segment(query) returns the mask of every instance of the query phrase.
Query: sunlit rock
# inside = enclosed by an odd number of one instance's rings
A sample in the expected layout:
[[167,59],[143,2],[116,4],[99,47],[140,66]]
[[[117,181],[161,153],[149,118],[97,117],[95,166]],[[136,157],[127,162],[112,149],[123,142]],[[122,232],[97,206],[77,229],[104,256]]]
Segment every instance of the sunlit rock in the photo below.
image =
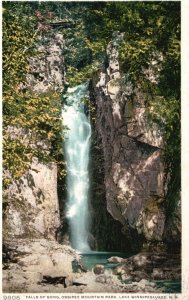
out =
[[[105,73],[101,74],[98,83],[93,83],[97,108],[97,129],[102,139],[105,164],[105,183],[106,189],[107,209],[115,220],[119,220],[122,225],[127,224],[132,228],[137,230],[138,234],[142,236],[149,241],[162,241],[165,228],[165,212],[163,203],[165,194],[164,179],[165,173],[162,161],[163,136],[160,128],[155,124],[149,124],[147,117],[145,105],[145,99],[146,95],[140,91],[139,87],[134,87],[127,78],[127,75],[121,75],[118,46],[122,38],[121,34],[115,33],[113,38],[107,47],[107,52],[109,64]],[[162,61],[157,54],[158,63],[152,61],[154,69]],[[107,94],[104,93],[105,83],[107,88]],[[128,97],[133,95],[132,100]],[[151,81],[151,76],[147,78]],[[158,81],[158,73],[156,77]]]

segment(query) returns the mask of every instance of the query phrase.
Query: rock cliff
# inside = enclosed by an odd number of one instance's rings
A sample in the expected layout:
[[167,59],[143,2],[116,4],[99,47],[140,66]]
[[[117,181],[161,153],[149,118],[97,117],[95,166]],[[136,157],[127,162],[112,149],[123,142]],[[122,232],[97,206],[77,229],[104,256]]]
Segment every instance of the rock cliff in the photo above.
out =
[[42,34],[38,36],[36,47],[37,55],[29,59],[30,68],[28,73],[26,83],[25,85],[20,88],[30,90],[34,93],[41,94],[48,93],[52,91],[62,92],[64,85],[64,58],[62,54],[64,46],[64,41],[62,32],[56,29],[49,28],[49,31]]
[[[56,231],[60,224],[59,204],[57,192],[57,167],[55,163],[50,162],[45,164],[39,161],[37,157],[33,157],[32,162],[27,172],[19,179],[14,181],[4,193],[5,204],[4,217],[4,239],[17,238],[40,238],[55,239]],[[39,35],[36,46],[37,55],[29,60],[30,66],[29,71],[26,78],[26,82],[19,87],[23,91],[30,91],[35,94],[39,95],[55,91],[61,92],[64,84],[64,69],[62,51],[64,43],[63,36],[58,30],[54,29],[47,33]],[[26,142],[32,148],[38,149],[39,146],[43,151],[48,153],[52,147],[48,141],[37,139],[35,133],[18,126],[9,126],[7,130],[11,139],[18,139],[24,143]],[[10,174],[8,170],[4,171]]]
[[[163,136],[156,124],[149,124],[145,106],[146,95],[141,91],[139,86],[135,88],[128,80],[126,75],[121,72],[118,47],[123,35],[115,35],[107,47],[108,67],[100,72],[99,76],[94,77],[92,84],[93,96],[96,102],[97,115],[96,116],[96,130],[101,137],[104,159],[105,171],[105,179],[104,179],[106,191],[107,209],[114,219],[119,221],[123,226],[122,231],[128,233],[128,227],[136,229],[139,235],[143,236],[145,241],[162,241],[165,228],[166,214],[164,206],[166,190],[164,184],[164,178],[165,172],[162,160]],[[148,76],[149,80],[158,81],[158,76],[154,70],[161,62],[161,55],[157,55],[155,67],[149,66],[150,77]]]

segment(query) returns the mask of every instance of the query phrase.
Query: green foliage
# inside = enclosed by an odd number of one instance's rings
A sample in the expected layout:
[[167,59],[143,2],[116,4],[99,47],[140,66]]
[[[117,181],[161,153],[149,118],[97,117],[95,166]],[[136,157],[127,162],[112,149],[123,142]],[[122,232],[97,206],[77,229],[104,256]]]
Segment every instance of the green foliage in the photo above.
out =
[[35,41],[36,31],[30,29],[33,25],[33,17],[29,18],[28,22],[26,23],[24,18],[21,22],[20,17],[9,14],[8,10],[6,9],[3,15],[3,88],[5,93],[8,90],[13,89],[20,83],[24,80],[25,75],[27,71],[28,65],[27,59],[33,52],[34,43]]
[[[64,55],[66,70],[66,79],[71,86],[76,85],[91,78],[94,72],[106,66],[106,47],[115,31],[125,34],[119,48],[121,69],[127,76],[127,80],[131,81],[134,87],[139,87],[146,95],[146,105],[149,119],[158,124],[164,135],[165,144],[164,155],[164,161],[169,177],[167,204],[168,211],[172,214],[178,200],[180,185],[180,6],[179,2],[140,1],[76,2],[61,2],[57,1],[47,2],[39,2],[6,2],[3,21],[3,41],[4,53],[3,60],[4,74],[3,78],[5,127],[9,124],[23,126],[33,130],[36,134],[50,141],[55,149],[61,144],[61,138],[56,134],[60,128],[60,111],[58,95],[45,96],[40,98],[30,95],[23,95],[19,93],[19,84],[23,81],[28,68],[27,58],[34,54],[34,47],[38,21],[43,22],[44,26],[48,25],[49,15],[54,14],[56,20],[68,20],[72,25],[62,29],[65,39]],[[157,82],[151,82],[143,71],[148,69],[154,60],[158,60],[155,67],[159,75]],[[57,157],[61,157],[60,150],[55,150]],[[95,119],[95,106],[92,114]],[[29,154],[27,148],[24,153]],[[14,149],[20,148],[14,145]]]
[[[121,69],[128,77],[134,87],[139,87],[146,95],[146,106],[148,109],[148,119],[158,124],[164,136],[164,160],[167,176],[166,181],[168,182],[167,203],[167,211],[170,216],[173,214],[178,202],[180,195],[180,179],[181,175],[180,156],[180,146],[181,142],[180,131],[180,36],[180,2],[140,2],[107,2],[104,6],[103,11],[100,2],[98,8],[94,13],[94,18],[98,19],[100,40],[104,35],[110,37],[110,32],[115,31],[124,32],[123,42],[120,46],[120,57]],[[157,64],[153,68],[155,74],[156,69],[159,76],[157,82],[151,82],[147,77],[144,70],[149,68],[155,59]],[[104,18],[100,22],[99,18]]]
[[[64,176],[63,160],[58,158],[63,157],[62,148],[62,136],[61,103],[59,94],[55,93],[39,96],[34,94],[30,91],[23,93],[20,87],[25,81],[26,75],[30,67],[28,61],[31,56],[35,57],[37,53],[35,49],[37,40],[36,39],[39,32],[37,28],[37,23],[38,19],[36,16],[33,4],[15,2],[14,4],[4,3],[3,22],[3,114],[4,118],[3,129],[3,165],[5,172],[4,180],[5,188],[14,178],[17,179],[23,175],[26,170],[30,165],[32,157],[37,156],[39,160],[47,163],[50,161],[57,161],[60,171],[60,175]],[[10,128],[17,131],[19,136],[12,137]],[[46,144],[46,150],[43,148]],[[41,147],[39,142],[41,140]]]
[[85,15],[88,11],[87,6],[82,6],[77,4],[77,5],[69,8],[69,12],[72,19],[74,19],[74,26],[65,30],[64,34],[66,43],[64,53],[66,69],[66,76],[67,80],[71,86],[79,84],[91,78],[93,73],[100,68],[104,59],[105,48],[107,43],[103,40],[92,41],[91,37],[88,33],[85,20]]
[[[134,87],[138,87],[147,95],[146,100],[146,104],[149,120],[157,123],[164,135],[164,162],[167,173],[168,190],[167,197],[167,208],[168,214],[172,215],[180,196],[180,139],[180,72],[180,2],[147,2],[107,2],[89,3],[87,12],[84,16],[84,22],[88,36],[91,45],[99,44],[103,41],[110,42],[112,33],[116,31],[124,33],[123,41],[120,46],[120,58],[121,68],[131,82]],[[157,82],[153,82],[148,79],[144,71],[151,67],[154,60],[157,64],[153,67],[153,72],[159,74]],[[94,53],[94,47],[91,47]]]
[[167,202],[166,204],[168,217],[172,217],[172,213],[173,214],[178,202],[180,199],[181,173],[181,161],[180,163],[181,155],[180,151],[181,149],[180,122],[181,117],[180,114],[180,104],[179,100],[172,96],[160,97],[153,99],[152,105],[153,110],[150,111],[149,115],[153,121],[159,124],[164,136],[165,145],[164,152],[164,160],[166,172],[166,180],[168,184],[167,198]]

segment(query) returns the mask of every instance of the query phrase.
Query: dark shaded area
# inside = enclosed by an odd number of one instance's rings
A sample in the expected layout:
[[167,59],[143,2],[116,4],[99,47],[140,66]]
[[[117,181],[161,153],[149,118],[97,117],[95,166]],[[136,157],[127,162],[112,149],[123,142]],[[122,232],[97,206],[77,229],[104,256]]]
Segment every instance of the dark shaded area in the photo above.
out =
[[72,263],[72,268],[73,272],[77,272],[75,273],[79,272],[83,272],[86,273],[87,271],[87,269],[82,265],[84,264],[80,263],[82,262],[75,259]]
[[57,184],[58,190],[57,188],[59,203],[60,222],[61,223],[56,232],[56,239],[60,244],[69,245],[70,245],[69,234],[69,227],[68,220],[66,217],[66,204],[67,200],[66,197],[67,192],[66,181],[66,177],[62,178],[58,178],[58,186]]
[[53,277],[49,276],[45,275],[47,276],[43,276],[43,281],[42,279],[41,283],[50,284],[62,284],[64,287],[65,289],[67,286],[65,282],[66,276],[61,276]]
[[69,22],[64,20],[60,20],[56,22],[49,22],[48,24],[54,28],[56,27],[57,29],[57,27],[60,28],[60,27],[68,29],[68,28],[72,28],[74,27],[74,23],[73,22]]

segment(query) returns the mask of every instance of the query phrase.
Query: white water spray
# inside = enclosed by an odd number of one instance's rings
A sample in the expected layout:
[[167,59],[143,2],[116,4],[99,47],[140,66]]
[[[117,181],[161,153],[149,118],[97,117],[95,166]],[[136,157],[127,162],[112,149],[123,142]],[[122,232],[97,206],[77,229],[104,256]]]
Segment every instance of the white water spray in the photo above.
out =
[[81,251],[90,251],[90,248],[87,241],[89,228],[88,205],[89,175],[88,170],[89,154],[91,131],[90,121],[84,111],[84,104],[82,100],[87,96],[87,84],[83,84],[73,88],[69,88],[66,103],[63,108],[62,114],[64,126],[67,126],[65,145],[65,153],[67,165],[67,183],[68,205],[67,213],[66,215],[68,219],[71,233],[71,243],[74,248]]

